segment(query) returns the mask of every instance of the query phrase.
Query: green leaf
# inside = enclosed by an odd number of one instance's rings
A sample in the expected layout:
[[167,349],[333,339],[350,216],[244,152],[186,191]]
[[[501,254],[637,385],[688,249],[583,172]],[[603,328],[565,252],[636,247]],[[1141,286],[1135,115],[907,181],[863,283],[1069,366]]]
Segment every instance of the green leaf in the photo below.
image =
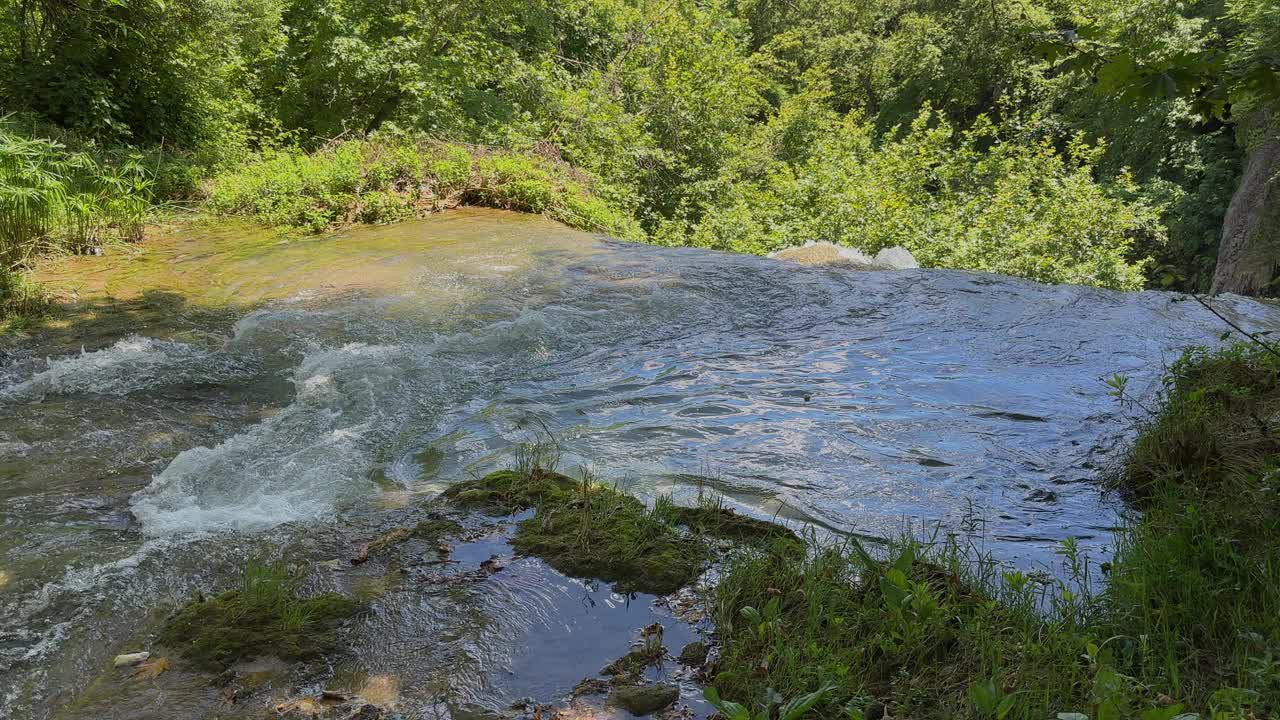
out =
[[717,691],[714,687],[709,686],[704,691],[704,698],[723,715],[726,720],[749,720],[749,712],[746,707],[732,701],[722,700]]
[[797,720],[815,705],[826,694],[834,689],[834,685],[828,684],[814,692],[793,699],[781,707],[779,720]]

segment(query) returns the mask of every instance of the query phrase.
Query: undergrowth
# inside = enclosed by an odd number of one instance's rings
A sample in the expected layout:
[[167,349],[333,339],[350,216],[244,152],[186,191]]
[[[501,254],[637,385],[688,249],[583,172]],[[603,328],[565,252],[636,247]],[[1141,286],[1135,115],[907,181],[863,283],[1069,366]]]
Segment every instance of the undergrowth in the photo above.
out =
[[1219,351],[1193,350],[1172,368],[1166,381],[1163,409],[1145,422],[1117,484],[1143,511],[1116,532],[1116,556],[1100,568],[1109,574],[1104,589],[1092,588],[1089,562],[1070,539],[1059,548],[1064,567],[1054,577],[1006,570],[959,538],[898,539],[874,555],[857,542],[814,548],[803,561],[767,550],[745,548],[728,559],[713,605],[723,651],[713,679],[715,700],[746,716],[776,708],[782,698],[813,697],[813,713],[828,718],[1009,718],[1077,720],[1205,718],[1272,718],[1280,716],[1280,478],[1277,467],[1280,361],[1266,350],[1238,347]]
[[97,248],[110,239],[136,240],[141,237],[146,215],[150,207],[150,171],[134,156],[109,159],[70,149],[61,142],[43,137],[34,137],[20,130],[7,118],[0,118],[0,266],[10,271],[22,266],[38,253],[54,251],[81,252]]
[[638,239],[644,234],[629,214],[613,206],[593,192],[598,181],[560,161],[528,153],[439,142],[420,137],[385,135],[370,139],[335,142],[311,154],[295,149],[268,152],[242,167],[214,177],[209,184],[209,207],[218,213],[247,215],[267,223],[319,232],[354,223],[388,223],[462,205],[475,205],[543,214],[577,228],[612,234],[620,238]]
[[282,563],[269,564],[251,562],[246,565],[239,587],[210,598],[201,598],[185,606],[166,622],[160,634],[161,643],[175,650],[199,669],[217,672],[228,668],[238,662],[261,656],[271,656],[289,660],[308,660],[333,650],[337,644],[337,624],[354,613],[361,607],[357,601],[337,594],[327,594],[305,597],[299,594],[299,577]]

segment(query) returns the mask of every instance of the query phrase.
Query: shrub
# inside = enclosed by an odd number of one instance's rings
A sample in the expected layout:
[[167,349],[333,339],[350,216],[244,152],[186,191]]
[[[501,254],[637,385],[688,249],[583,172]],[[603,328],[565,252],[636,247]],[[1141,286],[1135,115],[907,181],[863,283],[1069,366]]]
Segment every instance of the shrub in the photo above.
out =
[[209,205],[216,213],[249,215],[267,223],[319,232],[354,222],[383,223],[423,215],[463,203],[541,213],[575,227],[633,239],[643,236],[637,224],[626,214],[593,194],[598,181],[563,164],[538,156],[488,148],[471,148],[413,137],[390,135],[372,140],[339,142],[310,154],[297,149],[266,152],[242,168],[216,176],[209,186]]
[[109,239],[135,240],[141,237],[149,203],[150,174],[134,156],[115,164],[103,163],[86,153],[69,151],[60,141],[25,136],[9,123],[0,122],[0,264],[9,269],[22,265],[36,253],[49,250],[80,251],[98,247]]
[[826,240],[871,253],[896,244],[911,250],[923,267],[950,267],[1008,274],[1038,280],[1137,290],[1143,285],[1148,260],[1130,258],[1136,237],[1163,237],[1156,210],[1133,197],[1136,189],[1123,173],[1108,186],[1094,179],[1094,167],[1103,149],[1076,136],[1061,153],[1049,139],[1034,139],[1028,132],[1006,139],[994,124],[981,119],[969,130],[957,133],[944,119],[926,109],[908,129],[877,144],[872,126],[852,116],[826,130],[810,158],[799,166],[774,164],[757,180],[729,181],[718,196],[730,199],[714,204],[692,230],[693,245],[761,253],[812,240]]

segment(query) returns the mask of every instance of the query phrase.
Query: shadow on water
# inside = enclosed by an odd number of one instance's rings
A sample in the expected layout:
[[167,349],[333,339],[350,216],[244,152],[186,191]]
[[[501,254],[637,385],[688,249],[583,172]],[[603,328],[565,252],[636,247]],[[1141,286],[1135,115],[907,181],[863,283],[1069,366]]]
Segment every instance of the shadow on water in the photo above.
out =
[[135,334],[161,338],[170,338],[191,332],[225,332],[245,312],[245,308],[214,308],[191,304],[185,294],[170,290],[148,289],[135,297],[123,298],[105,297],[59,302],[46,313],[30,319],[23,328],[0,340],[0,351],[10,355],[20,353],[29,356],[54,356],[102,349],[123,338]]

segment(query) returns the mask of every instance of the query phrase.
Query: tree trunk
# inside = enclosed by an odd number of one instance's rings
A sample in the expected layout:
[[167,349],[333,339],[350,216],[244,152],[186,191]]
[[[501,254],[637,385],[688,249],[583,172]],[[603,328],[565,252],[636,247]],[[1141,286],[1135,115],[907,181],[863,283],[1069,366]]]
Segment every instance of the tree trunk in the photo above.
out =
[[1259,111],[1245,121],[1241,134],[1246,139],[1247,155],[1243,176],[1226,212],[1216,268],[1211,290],[1213,294],[1228,292],[1244,295],[1256,295],[1268,288],[1280,268],[1280,136],[1270,112]]

